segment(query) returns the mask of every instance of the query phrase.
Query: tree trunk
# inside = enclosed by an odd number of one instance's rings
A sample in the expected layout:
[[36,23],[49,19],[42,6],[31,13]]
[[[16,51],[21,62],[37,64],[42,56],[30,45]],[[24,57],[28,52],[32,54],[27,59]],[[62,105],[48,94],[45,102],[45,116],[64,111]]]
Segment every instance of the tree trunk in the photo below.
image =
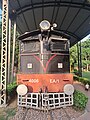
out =
[[88,63],[87,65],[87,72],[88,70]]

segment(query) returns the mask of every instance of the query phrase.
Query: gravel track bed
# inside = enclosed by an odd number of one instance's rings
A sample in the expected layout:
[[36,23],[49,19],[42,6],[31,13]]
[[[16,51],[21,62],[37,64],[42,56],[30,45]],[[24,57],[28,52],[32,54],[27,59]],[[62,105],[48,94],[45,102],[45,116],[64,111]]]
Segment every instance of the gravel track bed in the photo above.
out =
[[76,120],[76,118],[77,118],[84,113],[84,111],[80,112],[82,111],[77,111],[75,110],[71,107],[62,108],[53,110],[51,110],[48,112],[38,110],[32,109],[27,109],[20,107],[18,107],[17,111],[15,116],[11,119],[9,120]]

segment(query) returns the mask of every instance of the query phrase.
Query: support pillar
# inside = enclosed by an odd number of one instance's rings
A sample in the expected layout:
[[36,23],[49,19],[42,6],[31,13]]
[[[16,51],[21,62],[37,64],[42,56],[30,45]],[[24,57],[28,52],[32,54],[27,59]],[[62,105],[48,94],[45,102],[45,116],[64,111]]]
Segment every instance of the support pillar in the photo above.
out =
[[12,65],[11,78],[11,82],[13,82],[14,74],[14,64],[15,52],[15,48],[16,36],[16,20],[14,20],[14,27],[13,40],[13,45],[12,58]]
[[7,78],[7,55],[8,57],[7,50],[7,46],[8,36],[7,38],[8,34],[8,0],[3,0],[2,3],[2,42],[1,57],[1,77],[0,92],[0,107],[5,107],[6,105],[6,92]]
[[79,54],[79,44],[77,42],[77,50],[78,62],[78,70],[79,72],[80,65],[79,61],[80,63]]
[[77,43],[77,47],[78,59],[78,68],[79,76],[82,77],[82,59],[81,55],[82,57],[81,46],[81,40],[80,43]]
[[10,70],[11,72],[10,67],[10,52],[11,40],[11,20],[9,18],[9,34],[8,47],[8,83],[10,83]]
[[81,40],[80,43],[80,68],[79,69],[80,73],[80,77],[82,77],[82,55],[81,44]]

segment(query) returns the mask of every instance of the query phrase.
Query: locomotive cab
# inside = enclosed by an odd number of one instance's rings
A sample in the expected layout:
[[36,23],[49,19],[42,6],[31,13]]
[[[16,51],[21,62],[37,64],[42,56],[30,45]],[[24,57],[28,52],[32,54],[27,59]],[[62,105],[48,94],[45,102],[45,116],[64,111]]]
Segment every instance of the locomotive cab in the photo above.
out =
[[[49,35],[50,33],[49,38],[47,34],[43,35],[44,33],[43,34],[39,34],[31,36],[28,37],[21,40],[20,43],[20,54],[21,56],[20,61],[21,59],[20,66],[20,72],[23,73],[34,74],[38,73],[39,74],[43,73],[50,74],[68,73],[70,72],[69,63],[69,40],[60,36],[54,35],[55,33],[51,31],[50,30]],[[55,56],[55,58],[52,57]],[[46,66],[46,70],[45,68]]]

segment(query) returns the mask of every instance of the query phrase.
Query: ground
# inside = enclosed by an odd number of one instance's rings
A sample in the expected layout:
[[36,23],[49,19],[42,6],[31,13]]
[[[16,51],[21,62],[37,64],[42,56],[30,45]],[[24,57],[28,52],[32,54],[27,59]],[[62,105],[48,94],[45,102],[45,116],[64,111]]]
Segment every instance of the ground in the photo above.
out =
[[[12,118],[16,113],[17,109],[18,111],[17,106],[17,98],[16,98],[12,100],[9,105],[5,108],[0,108],[0,120],[12,120]],[[78,83],[74,83],[76,89],[77,89],[86,94],[86,96],[88,96],[89,97],[89,101],[88,101],[86,109],[87,113],[85,113],[85,116],[87,116],[89,115],[88,114],[90,115],[90,89],[87,93],[87,90],[86,92],[83,85],[82,87],[82,85]],[[83,77],[85,77],[89,79],[90,79],[90,72],[83,72]],[[71,114],[74,113],[73,118],[75,114],[76,115],[72,108],[68,108],[65,110],[70,111],[67,113]],[[76,113],[79,113],[78,115],[79,117],[82,113],[83,112],[80,113],[80,111]],[[81,116],[81,119],[78,118],[77,120],[83,120],[82,118]],[[85,120],[89,120],[90,120],[90,119],[87,119],[89,118],[87,117],[88,118],[86,119],[83,119]],[[83,117],[84,118],[84,115]]]
[[[11,105],[10,103],[6,108],[1,108],[0,111],[0,120],[23,120],[23,116],[25,113],[25,108],[24,110],[20,108],[17,107],[17,99],[15,99],[11,101]],[[75,119],[82,115],[85,111],[77,111],[75,110],[71,107],[67,107],[63,109],[61,108],[53,111],[52,110],[50,114],[52,115],[53,119],[53,120],[57,120],[61,119],[58,117],[62,117],[62,120],[72,120],[70,119],[77,120]],[[27,113],[28,118],[27,116],[24,120],[36,120],[37,117],[37,120],[41,120],[39,119],[44,120],[48,120],[46,118],[46,116],[45,119],[44,118],[43,116],[45,116],[44,114],[43,112],[40,113],[39,111],[35,110],[29,110]],[[75,85],[76,86],[79,86],[77,85],[76,84],[75,82]],[[79,88],[81,89],[80,86]],[[32,118],[31,116],[32,114]],[[37,115],[38,114],[40,115]]]
[[15,102],[17,102],[16,98],[14,99],[9,103],[11,104],[8,104],[6,108],[0,108],[0,120],[8,120],[13,116],[16,114],[17,107],[17,103]]

